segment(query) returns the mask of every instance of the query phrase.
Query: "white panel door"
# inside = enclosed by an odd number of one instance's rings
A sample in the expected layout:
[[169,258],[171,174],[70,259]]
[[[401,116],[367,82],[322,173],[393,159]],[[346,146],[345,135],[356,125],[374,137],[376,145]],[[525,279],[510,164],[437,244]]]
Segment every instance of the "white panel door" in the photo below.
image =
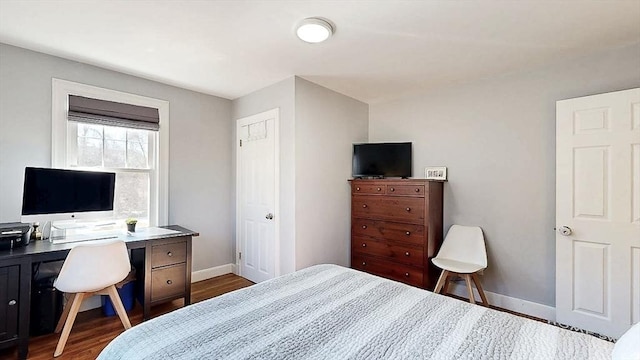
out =
[[260,282],[273,278],[277,273],[277,256],[279,249],[277,231],[277,172],[277,135],[278,109],[238,120],[237,195],[238,203],[237,226],[237,245],[240,275],[254,282]]
[[556,137],[556,275],[556,313],[558,322],[575,326],[609,336],[618,337],[640,318],[640,88],[557,102]]

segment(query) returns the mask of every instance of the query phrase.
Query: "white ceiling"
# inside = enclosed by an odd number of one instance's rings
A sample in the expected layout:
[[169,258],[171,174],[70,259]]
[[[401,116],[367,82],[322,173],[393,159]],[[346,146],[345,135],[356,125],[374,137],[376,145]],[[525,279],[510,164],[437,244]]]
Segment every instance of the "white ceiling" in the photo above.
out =
[[[640,1],[542,0],[500,1],[394,1],[390,0],[332,1],[93,1],[47,0],[17,1],[0,0],[0,42],[22,47],[230,99],[237,98],[291,76],[297,75],[370,104],[405,94],[527,69],[546,63],[576,57],[604,49],[640,42]],[[294,27],[297,22],[311,16],[326,17],[336,24],[337,31],[329,41],[321,44],[306,44],[295,37]]]

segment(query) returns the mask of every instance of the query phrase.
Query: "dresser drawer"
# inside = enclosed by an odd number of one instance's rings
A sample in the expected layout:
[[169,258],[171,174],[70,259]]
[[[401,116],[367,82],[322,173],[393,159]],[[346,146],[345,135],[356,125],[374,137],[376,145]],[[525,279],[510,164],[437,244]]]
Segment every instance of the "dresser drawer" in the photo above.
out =
[[425,204],[423,198],[378,196],[352,196],[352,209],[354,217],[362,217],[403,222],[408,223],[423,224],[425,217]]
[[373,274],[419,287],[423,287],[423,274],[422,270],[408,265],[381,260],[366,256],[356,255],[352,255],[352,268]]
[[168,298],[184,296],[186,288],[186,264],[181,264],[160,269],[152,270],[151,298],[151,302]]
[[160,245],[152,246],[152,268],[156,268],[164,266],[182,263],[186,261],[187,245],[186,241],[184,242],[179,242]]
[[352,227],[352,237],[369,237],[381,240],[390,240],[403,242],[423,246],[425,239],[425,227],[421,225],[408,224],[392,222],[353,218]]
[[388,195],[406,196],[425,197],[425,185],[388,185],[386,191]]
[[424,250],[419,246],[404,245],[392,242],[376,241],[366,238],[354,237],[352,241],[352,254],[358,253],[366,256],[370,255],[384,257],[391,261],[396,261],[419,267],[422,267],[424,263]]
[[352,184],[352,194],[385,194],[386,190],[386,185],[380,184],[368,184],[364,183],[366,184]]

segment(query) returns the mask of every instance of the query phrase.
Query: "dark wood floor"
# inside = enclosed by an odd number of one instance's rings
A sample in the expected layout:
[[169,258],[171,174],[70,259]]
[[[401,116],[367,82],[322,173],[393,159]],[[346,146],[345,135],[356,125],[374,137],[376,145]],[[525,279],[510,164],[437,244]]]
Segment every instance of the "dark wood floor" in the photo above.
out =
[[[63,354],[56,359],[63,359],[94,360],[97,356],[108,343],[123,331],[123,327],[117,316],[107,317],[102,316],[101,309],[93,309],[79,314],[73,327]],[[252,285],[250,281],[233,274],[228,274],[203,281],[194,283],[192,287],[192,302],[199,302],[229,292]],[[29,353],[29,359],[52,359],[59,336],[57,333],[30,338]],[[182,307],[183,301],[177,300],[172,302],[152,307],[152,316],[155,317]],[[134,326],[142,322],[142,307],[137,304],[129,314],[130,321]],[[14,359],[18,357],[14,350],[0,350],[0,359]],[[491,308],[530,318],[536,320],[542,320],[491,306]],[[449,295],[466,302],[466,299]]]
[[[107,344],[124,330],[123,326],[117,316],[107,317],[102,316],[101,309],[94,309],[79,314],[73,327],[69,338],[62,355],[55,359],[93,360]],[[233,274],[228,274],[192,284],[192,302],[197,302],[252,285],[250,281]],[[30,339],[28,359],[52,359],[52,357],[60,334],[49,334]],[[176,309],[183,305],[183,300],[177,300],[172,302],[152,307],[152,316],[158,316]],[[142,307],[137,303],[129,314],[130,322],[134,326],[142,322]],[[17,359],[17,352],[11,348],[6,350],[0,350],[0,359]]]

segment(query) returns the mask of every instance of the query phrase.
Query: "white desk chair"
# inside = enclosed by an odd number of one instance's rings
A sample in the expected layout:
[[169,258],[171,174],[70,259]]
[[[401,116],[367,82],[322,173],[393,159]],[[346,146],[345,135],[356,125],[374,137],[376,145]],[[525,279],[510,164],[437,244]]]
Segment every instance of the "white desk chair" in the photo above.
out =
[[439,252],[436,257],[432,259],[432,263],[443,270],[434,290],[435,293],[440,293],[441,289],[446,295],[447,291],[448,279],[450,275],[459,276],[465,279],[469,295],[469,303],[475,303],[471,281],[473,280],[484,304],[489,305],[478,278],[477,272],[487,268],[487,257],[484,237],[480,227],[452,225],[448,232]]
[[120,319],[127,330],[132,327],[115,286],[119,282],[126,278],[131,268],[126,244],[122,241],[117,241],[99,244],[85,244],[76,246],[69,252],[58,277],[53,286],[63,292],[72,294],[66,305],[54,332],[59,333],[64,324],[64,327],[55,351],[54,357],[61,355],[63,351],[82,301],[86,298],[97,294],[109,296]]

